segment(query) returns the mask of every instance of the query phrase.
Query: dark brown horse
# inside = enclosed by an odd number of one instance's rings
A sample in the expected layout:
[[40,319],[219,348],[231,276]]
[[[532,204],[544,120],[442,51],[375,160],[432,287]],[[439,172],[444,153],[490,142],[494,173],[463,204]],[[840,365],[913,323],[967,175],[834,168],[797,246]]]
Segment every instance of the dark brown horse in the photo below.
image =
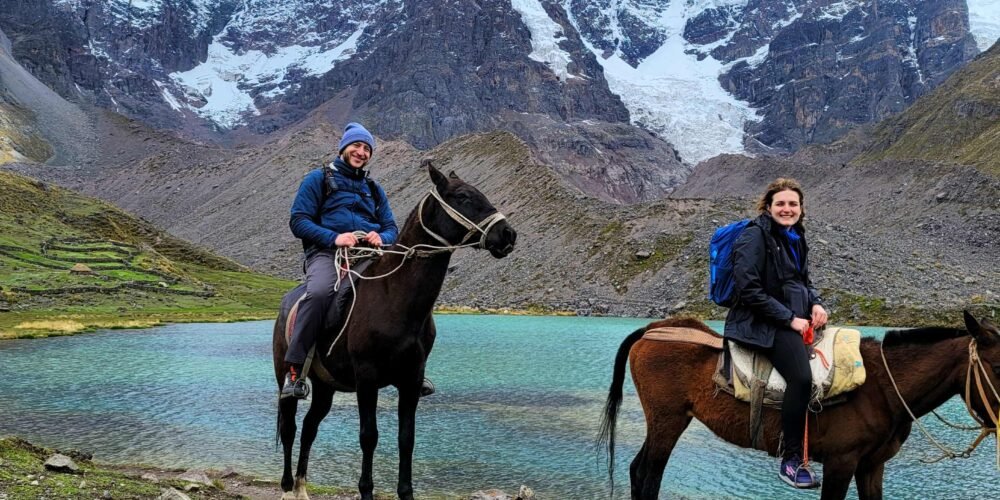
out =
[[[975,347],[985,370],[984,385],[1000,388],[1000,332],[988,319],[981,322],[965,313],[966,329],[928,328],[888,332],[883,342],[865,338],[861,347],[867,374],[867,382],[850,394],[847,402],[810,415],[808,443],[810,458],[824,464],[822,499],[844,499],[853,477],[861,499],[882,499],[884,464],[896,454],[910,433],[912,420],[893,387],[880,354],[881,347],[902,398],[917,417],[924,416],[957,394],[966,400],[978,417],[996,429],[985,403],[996,409],[1000,403],[990,388],[985,388],[987,402],[972,388],[973,397],[965,398],[971,347]],[[647,329],[665,326],[687,327],[713,333],[702,321],[686,319],[670,319],[648,325],[628,336],[618,350],[599,442],[607,445],[609,474],[613,474],[615,424],[622,397],[626,357],[645,416],[647,434],[643,445],[630,466],[632,499],[657,499],[665,466],[679,438],[694,417],[724,440],[742,447],[750,447],[749,405],[715,389],[712,379],[719,351],[701,345],[641,339]],[[762,450],[776,457],[779,451],[780,411],[765,409]]]
[[[429,247],[457,246],[471,239],[475,247],[486,249],[496,258],[502,258],[513,250],[517,234],[483,194],[451,173],[447,178],[426,161],[434,187],[409,216],[393,249],[422,249],[407,256],[388,253],[368,267],[364,276],[380,276],[399,269],[385,278],[367,281],[357,289],[356,303],[341,338],[334,342],[340,328],[328,330],[318,340],[315,360],[333,376],[334,384],[325,383],[313,376],[312,403],[304,419],[297,470],[293,481],[291,469],[291,455],[296,430],[295,415],[298,401],[293,398],[279,400],[278,427],[284,454],[284,467],[281,485],[285,498],[307,499],[306,478],[309,455],[320,422],[329,412],[335,390],[356,392],[360,419],[360,442],[363,453],[361,477],[358,485],[362,499],[372,499],[374,486],[372,476],[373,458],[378,439],[376,409],[379,389],[391,385],[398,389],[398,431],[399,469],[397,492],[400,498],[412,499],[412,456],[414,445],[414,420],[426,362],[435,338],[432,309],[442,287],[452,252],[435,250]],[[279,317],[274,329],[273,354],[276,381],[280,387],[284,379],[286,343],[284,337],[284,318]]]

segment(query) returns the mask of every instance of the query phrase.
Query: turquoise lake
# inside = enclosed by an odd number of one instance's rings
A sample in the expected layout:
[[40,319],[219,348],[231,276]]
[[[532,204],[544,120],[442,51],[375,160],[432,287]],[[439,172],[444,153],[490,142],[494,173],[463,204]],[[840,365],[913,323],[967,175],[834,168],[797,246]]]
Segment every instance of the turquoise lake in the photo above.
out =
[[[0,342],[0,431],[0,435],[17,435],[42,446],[89,451],[102,462],[144,463],[167,467],[233,468],[260,477],[279,478],[282,454],[275,449],[276,386],[272,373],[270,348],[272,321],[228,324],[180,324],[145,330],[100,332],[81,336]],[[647,320],[611,318],[469,316],[437,316],[439,335],[426,371],[439,392],[422,401],[418,410],[414,474],[415,493],[467,495],[477,489],[498,488],[514,493],[522,483],[531,486],[542,499],[608,499],[607,478],[593,443],[610,380],[613,357],[622,339]],[[663,481],[661,498],[819,498],[819,491],[795,491],[778,480],[776,458],[728,445],[695,421],[685,433],[674,452]],[[885,488],[886,498],[996,498],[1000,490],[992,437],[970,459],[924,464],[919,460],[935,451],[915,429],[902,450],[887,466]],[[354,488],[359,476],[358,422],[354,394],[338,394],[313,449],[310,481]],[[375,465],[376,490],[394,493],[397,461],[395,389],[381,391],[379,419],[380,439]],[[630,381],[619,422],[616,498],[628,498],[628,465],[644,438],[643,416]],[[932,418],[925,420],[934,435],[954,448],[964,449],[977,434],[947,429]],[[943,414],[956,422],[971,423],[957,397],[943,407]],[[865,335],[882,335],[884,329],[866,328]]]

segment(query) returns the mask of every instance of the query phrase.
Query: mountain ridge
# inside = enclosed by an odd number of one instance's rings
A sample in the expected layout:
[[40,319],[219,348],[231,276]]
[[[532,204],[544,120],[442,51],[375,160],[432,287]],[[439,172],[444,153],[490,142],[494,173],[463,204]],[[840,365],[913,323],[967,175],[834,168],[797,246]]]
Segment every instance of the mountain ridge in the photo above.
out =
[[[970,59],[984,38],[994,36],[989,20],[1000,15],[983,2],[898,0],[871,4],[857,0],[769,0],[667,1],[488,0],[472,3],[442,1],[440,6],[390,0],[371,6],[355,0],[332,0],[321,6],[297,2],[211,0],[146,2],[53,0],[24,7],[13,0],[0,0],[0,27],[11,35],[13,53],[32,73],[72,102],[89,102],[197,140],[227,145],[258,144],[324,106],[344,109],[345,119],[362,120],[383,136],[427,149],[459,135],[502,129],[516,134],[570,183],[595,196],[624,203],[654,200],[671,192],[697,162],[720,153],[793,151],[808,143],[833,141],[851,128],[899,112]],[[622,172],[605,173],[611,156]]]

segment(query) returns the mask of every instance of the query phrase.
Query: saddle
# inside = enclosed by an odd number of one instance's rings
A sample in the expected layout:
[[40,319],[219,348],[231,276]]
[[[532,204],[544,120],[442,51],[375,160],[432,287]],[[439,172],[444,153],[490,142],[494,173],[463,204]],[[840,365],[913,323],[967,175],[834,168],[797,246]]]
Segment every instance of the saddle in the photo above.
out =
[[[860,352],[861,335],[859,330],[840,328],[829,328],[818,333],[817,338],[811,348],[810,366],[813,380],[813,393],[812,400],[826,406],[842,402],[846,399],[845,394],[864,383],[866,375]],[[740,400],[753,403],[755,399],[761,398],[763,405],[780,408],[787,383],[764,356],[737,343],[727,341],[725,350],[720,357],[714,380],[719,388]],[[761,390],[761,394],[755,394],[756,390]]]

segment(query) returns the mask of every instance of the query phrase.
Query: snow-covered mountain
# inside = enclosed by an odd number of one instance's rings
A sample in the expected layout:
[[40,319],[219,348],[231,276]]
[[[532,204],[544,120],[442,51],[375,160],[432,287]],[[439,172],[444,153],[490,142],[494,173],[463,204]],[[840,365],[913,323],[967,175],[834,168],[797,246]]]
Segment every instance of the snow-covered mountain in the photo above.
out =
[[[672,144],[687,165],[722,153],[767,150],[793,150],[805,144],[833,140],[851,128],[901,111],[1000,37],[1000,6],[996,0],[480,0],[473,2],[457,0],[42,0],[28,4],[15,0],[0,0],[0,27],[11,37],[14,55],[22,65],[65,97],[88,100],[159,126],[190,131],[207,127],[217,135],[244,129],[263,134],[287,126],[332,99],[338,116],[368,119],[382,136],[402,138],[423,149],[464,133],[499,128],[514,131],[548,160],[567,165],[565,174],[583,187],[591,173],[617,161],[642,164],[611,176],[645,175],[625,190],[639,200],[667,190],[685,173],[677,169],[672,148],[627,127],[637,126]],[[663,162],[667,155],[670,173],[652,178],[645,168]],[[582,171],[571,171],[573,162],[591,165]]]
[[831,141],[854,125],[876,121],[903,109],[977,54],[976,42],[981,49],[995,43],[1000,33],[1000,2],[989,0],[951,1],[781,0],[561,0],[561,4],[604,69],[613,92],[621,96],[630,111],[632,121],[658,133],[673,143],[685,159],[694,162],[725,152],[743,152],[747,148],[793,150],[806,143]]

